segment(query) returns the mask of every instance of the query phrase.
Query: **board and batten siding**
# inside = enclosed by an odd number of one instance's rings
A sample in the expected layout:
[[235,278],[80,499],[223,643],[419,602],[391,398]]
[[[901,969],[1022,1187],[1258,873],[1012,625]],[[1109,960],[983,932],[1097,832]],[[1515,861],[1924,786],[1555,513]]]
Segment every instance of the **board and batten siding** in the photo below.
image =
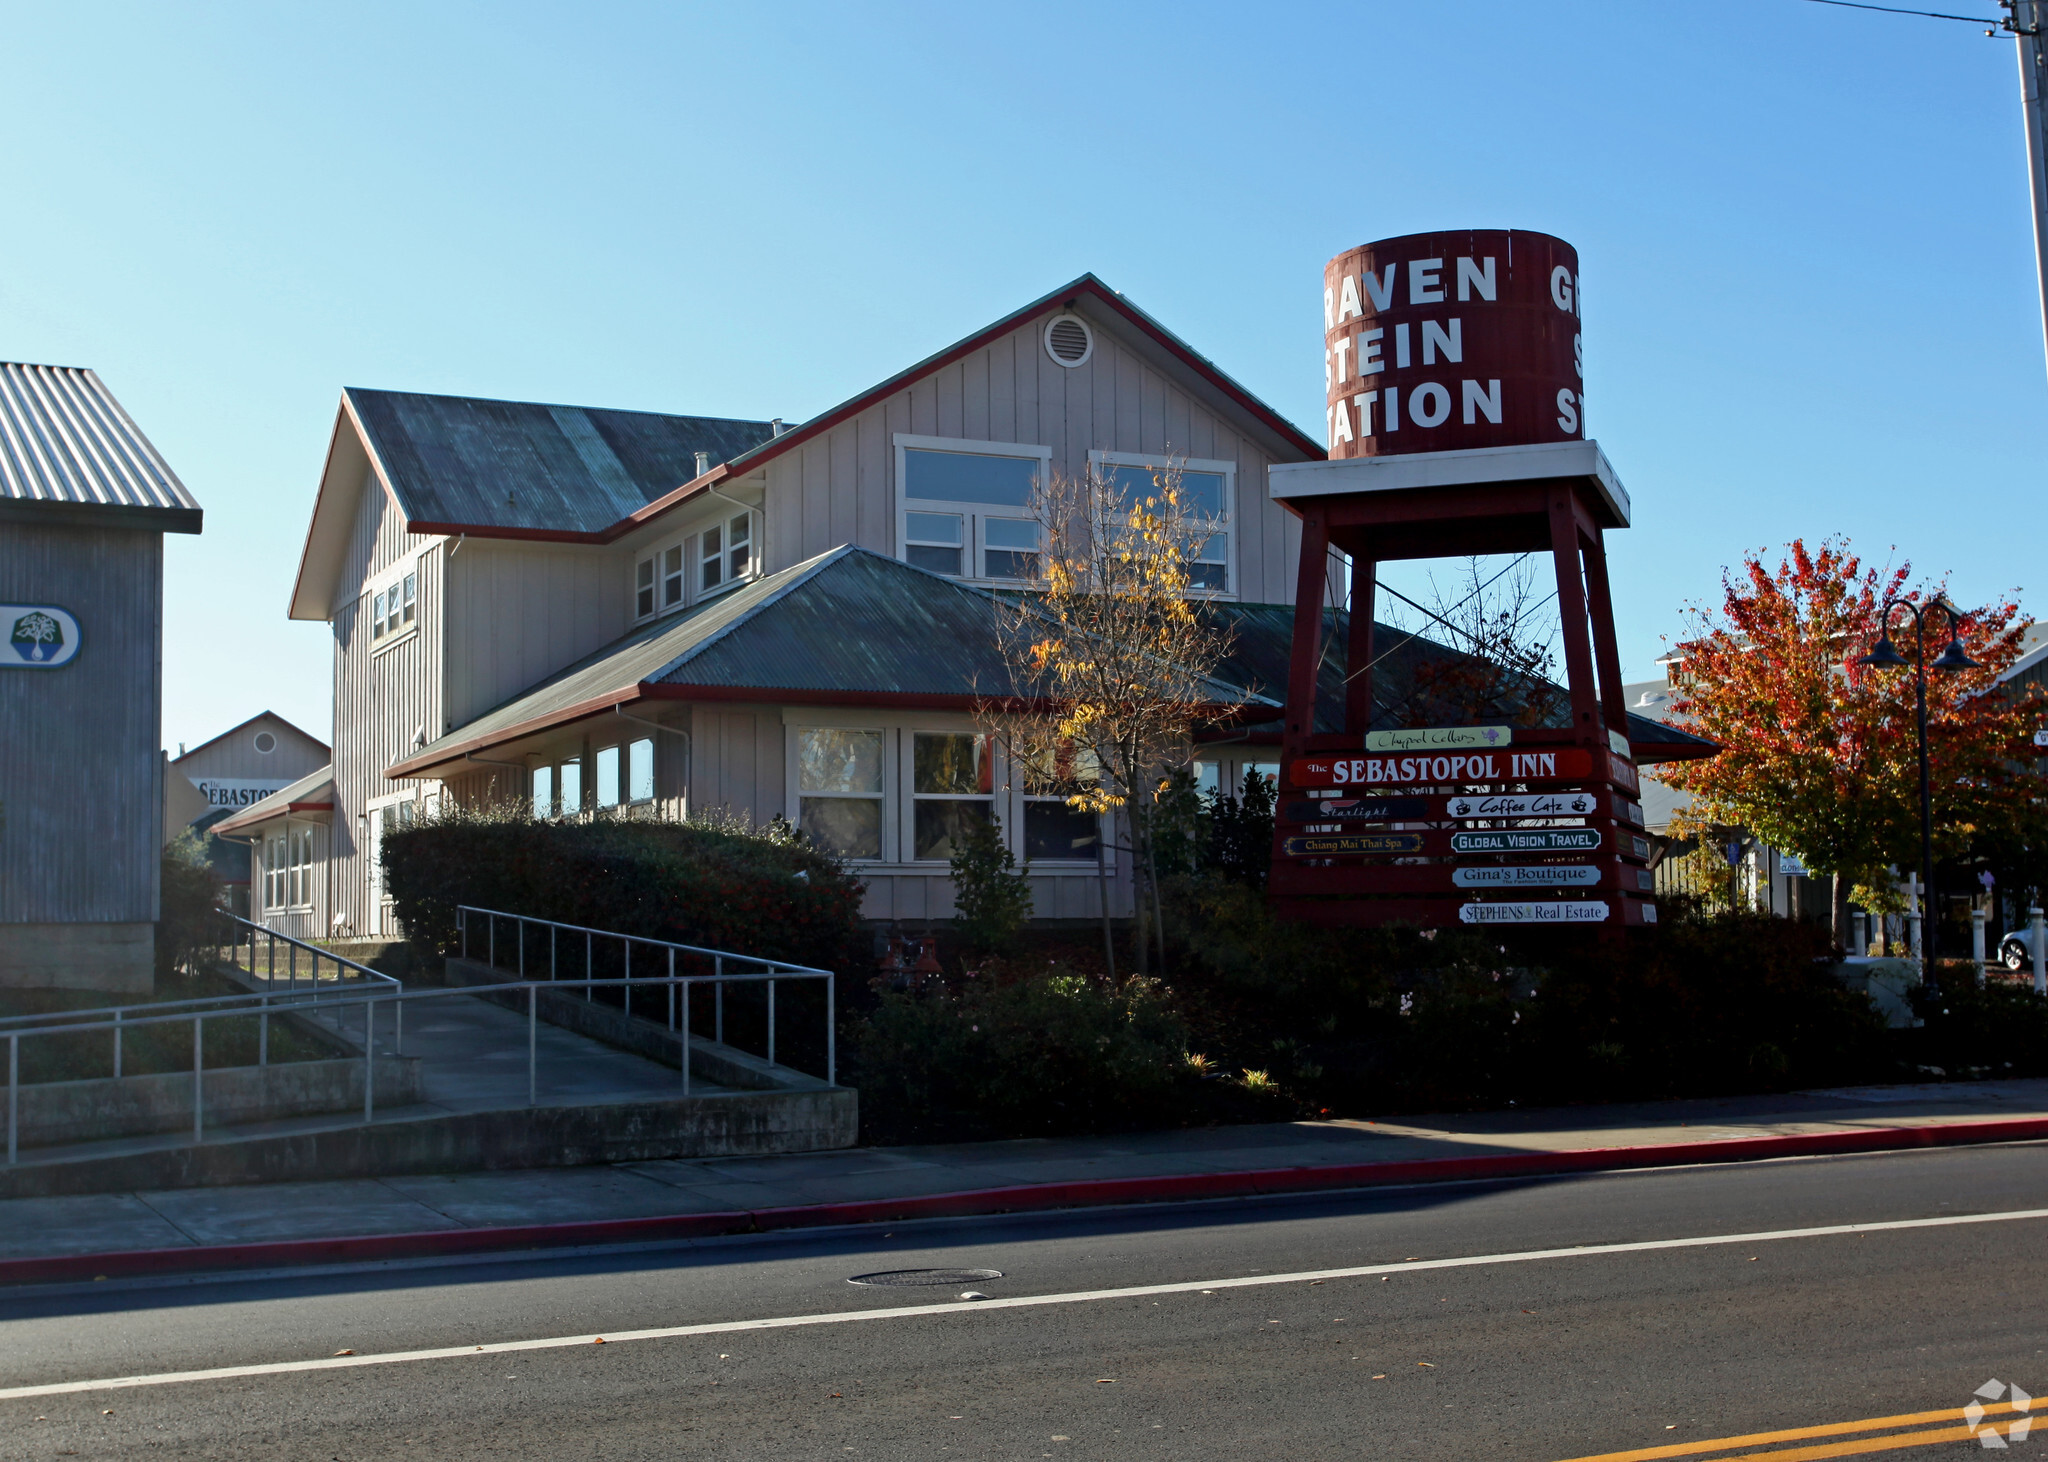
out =
[[447,568],[444,633],[447,656],[443,721],[429,727],[430,738],[463,725],[624,634],[629,624],[631,557],[629,551],[589,546],[532,544],[470,538],[443,548]]
[[[335,739],[333,762],[336,801],[319,899],[327,932],[366,932],[370,923],[367,805],[371,799],[412,788],[435,789],[433,781],[391,781],[384,769],[415,748],[423,731],[427,740],[441,734],[444,603],[441,568],[446,548],[438,538],[406,532],[401,514],[372,474],[363,485],[333,606]],[[380,576],[411,556],[417,556],[416,629],[372,651],[370,602]]]
[[[327,763],[328,751],[312,738],[275,715],[263,715],[234,732],[177,759],[172,768],[195,783],[209,779],[226,779],[294,781]],[[268,731],[277,741],[271,753],[260,752],[254,743],[258,734]]]
[[1291,602],[1299,525],[1267,492],[1267,468],[1276,459],[1266,448],[1196,399],[1132,347],[1093,320],[1096,344],[1089,362],[1073,369],[1059,365],[1042,348],[1042,316],[953,363],[941,367],[766,466],[766,570],[773,572],[850,542],[891,556],[897,554],[895,437],[902,434],[1047,447],[1054,470],[1074,477],[1086,473],[1091,450],[1235,462],[1235,597],[1252,602]]
[[162,535],[154,530],[34,523],[12,517],[0,526],[0,602],[57,605],[78,619],[81,640],[74,660],[54,670],[0,669],[0,924],[147,924],[158,919],[162,805],[160,752]]

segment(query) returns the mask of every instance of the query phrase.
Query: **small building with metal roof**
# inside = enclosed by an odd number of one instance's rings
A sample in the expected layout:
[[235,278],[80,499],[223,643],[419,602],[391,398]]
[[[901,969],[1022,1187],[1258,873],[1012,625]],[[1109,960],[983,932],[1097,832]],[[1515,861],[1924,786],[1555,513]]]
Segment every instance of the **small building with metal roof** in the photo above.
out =
[[160,752],[163,534],[200,532],[202,509],[94,371],[67,367],[0,362],[0,748],[0,986],[147,991],[153,982],[165,761]]

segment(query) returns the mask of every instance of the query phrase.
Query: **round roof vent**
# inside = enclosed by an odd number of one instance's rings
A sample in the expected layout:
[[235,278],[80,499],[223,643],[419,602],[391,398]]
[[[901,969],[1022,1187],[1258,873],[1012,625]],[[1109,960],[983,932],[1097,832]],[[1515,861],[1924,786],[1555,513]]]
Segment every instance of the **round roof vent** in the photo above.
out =
[[1094,340],[1092,330],[1085,321],[1073,314],[1063,313],[1052,318],[1047,324],[1044,337],[1047,353],[1062,366],[1070,368],[1077,367],[1088,361],[1092,354]]
[[257,732],[253,740],[254,748],[261,754],[271,754],[276,748],[277,742],[273,733],[266,730]]

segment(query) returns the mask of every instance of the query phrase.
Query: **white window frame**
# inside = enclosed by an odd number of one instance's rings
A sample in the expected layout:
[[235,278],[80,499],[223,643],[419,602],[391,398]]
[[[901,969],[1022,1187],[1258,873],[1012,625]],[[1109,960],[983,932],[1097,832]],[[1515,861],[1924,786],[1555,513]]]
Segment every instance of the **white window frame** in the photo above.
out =
[[[903,790],[898,820],[901,860],[927,869],[946,866],[950,860],[919,858],[916,841],[916,813],[921,802],[974,802],[984,804],[1002,823],[1006,843],[1014,845],[1021,830],[1012,827],[1012,818],[1006,815],[1006,780],[995,740],[982,730],[924,725],[906,725],[900,729],[897,753],[901,760],[897,781]],[[972,735],[984,741],[990,768],[991,791],[987,793],[924,793],[917,790],[915,766],[916,738],[920,735]]]
[[365,583],[363,593],[363,614],[369,620],[371,655],[378,656],[415,637],[421,629],[420,583],[422,555],[414,554],[391,566]]
[[[932,875],[946,864],[915,859],[914,732],[981,734],[983,729],[972,716],[929,712],[884,713],[862,716],[820,707],[784,707],[786,815],[801,829],[801,778],[797,737],[802,730],[819,729],[878,731],[883,735],[882,856],[879,860],[848,860],[866,875]],[[1024,861],[1024,809],[1027,799],[1022,775],[1015,775],[999,744],[994,750],[992,806],[1002,822],[1005,844],[1021,866]],[[1098,818],[1103,871],[1111,878],[1119,877],[1121,856],[1112,837],[1113,819]],[[1033,868],[1048,875],[1096,874],[1097,864],[1091,859],[1039,859]]]
[[[693,582],[695,589],[694,599],[699,601],[720,595],[760,577],[762,564],[762,515],[758,509],[746,509],[739,512],[726,512],[714,522],[703,524],[694,536],[697,542],[688,562],[694,564]],[[730,528],[741,521],[746,521],[748,562],[745,571],[735,577],[730,574],[730,561],[733,550],[730,543]],[[717,585],[704,585],[703,578],[705,568],[714,561],[720,565],[722,580]],[[706,553],[703,542],[712,529],[719,533],[720,548],[716,554]]]
[[1190,595],[1219,599],[1238,598],[1240,580],[1235,529],[1237,517],[1237,462],[1228,460],[1187,458],[1164,453],[1137,453],[1092,449],[1088,455],[1089,466],[1098,472],[1104,467],[1141,467],[1157,472],[1174,465],[1183,471],[1222,475],[1224,514],[1217,531],[1224,537],[1225,588],[1219,589],[1192,588]]
[[985,518],[1030,518],[1029,506],[1009,508],[993,504],[956,503],[907,497],[907,451],[914,450],[1032,459],[1038,463],[1037,479],[1041,487],[1051,482],[1051,447],[1011,442],[995,442],[898,433],[893,437],[895,477],[895,556],[908,562],[909,513],[959,514],[963,519],[962,552],[967,558],[958,581],[994,585],[1015,585],[1029,580],[993,579],[979,572],[985,565]]
[[279,832],[265,835],[263,853],[263,907],[268,911],[301,912],[313,909],[316,879],[313,872],[317,859],[315,834],[318,824],[310,822],[294,824],[287,818]]
[[[627,586],[630,623],[637,627],[685,609],[763,576],[765,516],[759,507],[734,509],[720,500],[725,512],[687,532],[667,537],[634,554]],[[702,547],[706,529],[718,530],[721,548],[717,557],[722,569],[729,570],[731,550],[726,541],[732,524],[743,519],[747,522],[748,565],[743,574],[706,588],[702,580],[707,558]],[[640,606],[642,570],[649,574],[653,608],[643,612]],[[672,556],[677,560],[673,569],[668,562]]]
[[881,740],[880,847],[877,859],[846,859],[848,863],[864,868],[877,868],[898,862],[904,838],[900,815],[891,815],[898,806],[901,771],[897,764],[899,739],[891,726],[859,717],[821,715],[817,718],[785,719],[786,786],[790,821],[799,831],[803,831],[802,804],[806,796],[854,800],[877,800],[869,793],[808,793],[803,789],[800,744],[805,731],[831,730],[879,734]]

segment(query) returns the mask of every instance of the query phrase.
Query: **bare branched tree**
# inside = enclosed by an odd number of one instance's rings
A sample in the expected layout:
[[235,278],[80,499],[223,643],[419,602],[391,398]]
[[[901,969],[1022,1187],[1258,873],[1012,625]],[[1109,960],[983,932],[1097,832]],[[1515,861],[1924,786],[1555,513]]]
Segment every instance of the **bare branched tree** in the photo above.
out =
[[1547,724],[1566,710],[1569,695],[1556,680],[1554,594],[1538,594],[1534,570],[1526,556],[1490,575],[1482,558],[1466,559],[1460,580],[1446,593],[1431,576],[1430,604],[1420,604],[1383,586],[1381,591],[1405,604],[1420,622],[1416,632],[1422,638],[1448,641],[1453,654],[1422,657],[1415,660],[1407,688],[1386,707],[1398,727],[1501,723],[1531,727]]
[[[1229,716],[1235,696],[1212,678],[1231,648],[1231,631],[1201,609],[1198,596],[1210,543],[1221,529],[1218,509],[1185,487],[1177,459],[1158,470],[1096,465],[1081,477],[1056,474],[1035,491],[1032,506],[1043,544],[1036,589],[999,600],[998,638],[1012,681],[1007,701],[989,703],[982,719],[1026,776],[1028,791],[1063,796],[1068,806],[1130,831],[1138,920],[1138,968],[1147,970],[1159,914],[1153,841],[1155,804],[1168,771],[1189,761],[1195,730]],[[1105,948],[1114,967],[1105,884]]]

